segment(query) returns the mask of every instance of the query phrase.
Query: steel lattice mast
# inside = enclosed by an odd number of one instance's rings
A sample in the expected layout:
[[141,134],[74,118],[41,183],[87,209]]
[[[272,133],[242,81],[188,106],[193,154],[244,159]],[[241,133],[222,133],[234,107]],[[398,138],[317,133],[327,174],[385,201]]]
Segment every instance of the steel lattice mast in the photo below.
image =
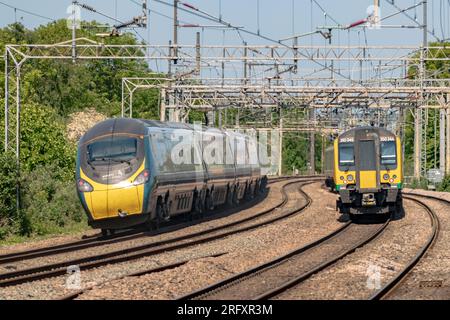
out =
[[[449,79],[438,78],[444,70],[435,70],[433,74],[421,72],[415,77],[410,76],[410,71],[423,70],[425,63],[438,62],[445,66],[450,60],[450,50],[445,47],[377,46],[297,46],[290,48],[283,46],[199,46],[199,42],[195,45],[176,45],[176,57],[173,45],[107,45],[79,38],[75,47],[77,61],[86,61],[94,59],[142,59],[149,62],[151,69],[171,75],[167,78],[150,79],[123,79],[122,89],[123,101],[122,116],[132,116],[132,97],[136,89],[157,89],[162,93],[161,118],[166,119],[166,110],[175,110],[176,119],[181,120],[191,108],[222,112],[231,108],[241,110],[233,125],[262,126],[280,127],[279,116],[274,118],[269,115],[276,110],[283,118],[283,131],[291,130],[329,132],[343,129],[360,120],[369,121],[370,118],[385,119],[394,126],[402,109],[409,108],[420,114],[429,108],[442,108],[442,118],[448,114]],[[22,68],[27,61],[36,59],[69,60],[73,58],[73,45],[69,42],[50,45],[6,45],[5,62],[5,151],[12,151],[18,158],[20,153],[20,85]],[[297,114],[315,108],[316,119],[307,123]],[[339,109],[341,116],[331,121],[331,110]],[[450,155],[447,147],[447,171],[450,166]],[[423,163],[415,158],[418,165],[424,170]],[[342,124],[339,119],[353,120]],[[416,142],[424,139],[416,136]]]

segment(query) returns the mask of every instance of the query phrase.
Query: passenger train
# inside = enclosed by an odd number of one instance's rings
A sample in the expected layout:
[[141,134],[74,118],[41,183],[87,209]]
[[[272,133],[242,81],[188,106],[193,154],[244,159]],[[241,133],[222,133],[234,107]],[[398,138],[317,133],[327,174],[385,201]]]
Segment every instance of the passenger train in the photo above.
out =
[[183,214],[195,216],[223,204],[234,205],[246,198],[251,198],[265,188],[267,181],[266,176],[262,175],[257,156],[256,140],[251,137],[240,133],[187,124],[133,119],[120,118],[106,120],[97,124],[79,140],[76,169],[77,189],[79,197],[88,217],[89,225],[95,228],[101,228],[104,235],[113,233],[115,229],[126,228],[141,224],[146,224],[154,227],[176,215]]
[[402,151],[400,139],[394,134],[384,128],[372,127],[359,127],[344,132],[335,139],[333,145],[325,150],[325,163],[326,185],[340,194],[336,204],[341,213],[347,213],[351,215],[362,214],[390,214],[402,209],[402,197],[401,193],[403,180],[402,163]]

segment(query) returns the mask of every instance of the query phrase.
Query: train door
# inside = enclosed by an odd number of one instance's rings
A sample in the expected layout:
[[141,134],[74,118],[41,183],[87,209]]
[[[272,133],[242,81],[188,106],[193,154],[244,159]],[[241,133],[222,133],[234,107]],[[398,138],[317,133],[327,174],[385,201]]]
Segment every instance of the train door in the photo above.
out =
[[376,139],[355,139],[357,142],[355,147],[356,155],[356,173],[357,189],[361,191],[369,191],[373,192],[379,189],[380,182],[379,181],[379,177],[377,173],[379,171],[378,166],[378,150],[377,146],[378,144]]

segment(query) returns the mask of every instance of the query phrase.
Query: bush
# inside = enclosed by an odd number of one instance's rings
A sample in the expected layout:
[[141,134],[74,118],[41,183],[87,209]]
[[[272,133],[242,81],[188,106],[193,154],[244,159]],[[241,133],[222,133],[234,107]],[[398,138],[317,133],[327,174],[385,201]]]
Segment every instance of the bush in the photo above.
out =
[[445,176],[442,182],[438,185],[437,190],[437,191],[450,192],[450,176],[448,175],[446,176]]
[[68,180],[64,179],[67,172],[54,164],[49,165],[39,166],[23,179],[23,201],[24,213],[31,226],[30,232],[34,234],[40,235],[58,232],[75,224],[85,221],[83,211],[76,193],[75,183],[72,179]]
[[69,227],[83,221],[84,216],[76,193],[74,181],[75,158],[76,150],[75,145],[68,142],[65,135],[65,126],[64,122],[54,109],[37,104],[24,104],[22,113],[21,150],[21,176],[19,181],[21,192],[21,208],[17,211],[16,204],[16,160],[14,156],[1,153],[0,162],[0,238],[35,234],[39,235],[64,231],[62,227]]
[[3,153],[3,149],[0,158],[0,239],[4,238],[9,233],[14,232],[14,227],[16,227],[19,221],[18,220],[16,206],[16,177],[17,175],[15,158],[12,155]]
[[428,186],[428,180],[424,178],[422,179],[416,179],[414,178],[411,183],[410,187],[413,189],[422,189],[427,190]]
[[21,139],[21,170],[31,172],[39,165],[54,164],[59,168],[64,169],[65,173],[64,178],[68,180],[73,178],[74,174],[76,150],[75,145],[68,142],[65,131],[65,125],[54,109],[37,104],[27,104],[23,106],[21,122],[22,122]]

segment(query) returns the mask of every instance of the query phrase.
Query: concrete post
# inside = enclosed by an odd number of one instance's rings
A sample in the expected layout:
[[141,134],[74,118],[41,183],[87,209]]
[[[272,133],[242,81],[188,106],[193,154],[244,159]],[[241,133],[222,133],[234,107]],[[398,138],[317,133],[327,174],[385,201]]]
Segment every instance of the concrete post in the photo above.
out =
[[166,121],[166,98],[165,89],[161,89],[160,96],[161,96],[160,101],[160,121]]
[[442,106],[439,110],[440,114],[440,119],[439,123],[440,127],[439,132],[439,161],[440,163],[439,167],[441,171],[441,172],[445,173],[446,163],[446,136],[445,138],[446,132],[446,111]]
[[313,124],[313,127],[311,132],[310,133],[310,147],[309,145],[310,151],[310,174],[313,175],[315,174],[315,129],[314,125],[315,115],[314,108],[310,109],[310,119]]
[[447,118],[446,120],[447,124],[446,129],[446,175],[450,175],[450,108],[448,104],[449,99],[449,96],[447,96],[447,103],[446,114]]
[[415,126],[414,135],[414,178],[419,179],[420,179],[421,173],[421,139],[422,133],[421,135],[422,129],[421,119],[422,117],[422,109],[419,108],[421,107],[416,107],[415,111],[414,112],[414,128]]

